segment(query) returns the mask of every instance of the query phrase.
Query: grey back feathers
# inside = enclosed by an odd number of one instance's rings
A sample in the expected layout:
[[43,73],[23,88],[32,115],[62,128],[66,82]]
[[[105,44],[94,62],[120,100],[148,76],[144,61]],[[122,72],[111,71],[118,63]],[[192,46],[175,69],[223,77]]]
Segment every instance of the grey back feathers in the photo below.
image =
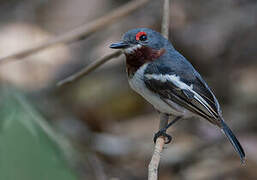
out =
[[[192,90],[201,96],[205,102],[206,105],[208,105],[208,109],[210,110],[211,114],[208,113],[208,116],[205,116],[205,118],[210,119],[217,119],[221,116],[221,111],[220,106],[216,98],[208,86],[197,71],[194,68],[180,53],[175,50],[173,50],[166,53],[158,59],[153,62],[149,64],[145,72],[145,74],[168,75],[174,75],[178,77],[180,81],[184,83],[188,86],[192,86]],[[198,106],[201,104],[194,104],[198,107],[195,108],[200,108],[204,112],[206,111],[206,107]],[[162,88],[152,84],[148,87],[150,88],[152,87],[157,88]],[[193,103],[192,99],[188,99],[185,97],[188,102]],[[219,122],[214,121],[217,126]],[[161,84],[168,87],[168,84]],[[185,90],[182,95],[185,95]],[[165,93],[167,96],[167,91]],[[153,80],[150,81],[153,83]]]

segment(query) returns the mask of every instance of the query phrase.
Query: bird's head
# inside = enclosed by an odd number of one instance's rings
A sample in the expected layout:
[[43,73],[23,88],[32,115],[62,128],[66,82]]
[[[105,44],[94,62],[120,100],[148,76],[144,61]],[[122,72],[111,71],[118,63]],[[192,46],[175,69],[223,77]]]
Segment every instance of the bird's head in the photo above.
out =
[[155,53],[159,51],[163,51],[168,44],[170,45],[167,39],[166,39],[159,33],[153,30],[146,28],[136,28],[138,29],[133,29],[125,33],[123,37],[121,42],[111,44],[109,48],[118,49],[123,49],[125,54],[128,55],[132,55],[141,52],[141,56],[145,54],[150,53],[149,55],[151,55],[151,53]]
[[110,45],[110,48],[117,49],[122,49],[126,57],[126,61],[127,71],[129,75],[130,76],[134,74],[139,68],[145,64],[153,61],[156,60],[167,52],[167,50],[171,50],[173,47],[169,42],[168,40],[164,38],[161,34],[157,32],[147,28],[140,28],[136,29],[133,29],[129,31],[125,34],[120,42],[116,43]]

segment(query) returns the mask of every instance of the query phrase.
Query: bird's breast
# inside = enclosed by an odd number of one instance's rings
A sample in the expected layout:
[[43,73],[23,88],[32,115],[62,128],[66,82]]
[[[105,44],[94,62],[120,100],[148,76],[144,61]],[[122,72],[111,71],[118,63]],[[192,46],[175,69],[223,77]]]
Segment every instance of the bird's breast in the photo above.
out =
[[126,66],[127,72],[129,77],[133,76],[136,71],[145,64],[153,61],[157,59],[165,53],[165,49],[162,49],[158,50],[148,47],[144,46],[140,46],[140,48],[137,48],[132,51],[125,51],[126,61]]
[[[139,94],[151,104],[160,112],[170,114],[177,115],[175,116],[185,115],[185,109],[179,106],[172,102],[169,103],[171,104],[170,106],[162,100],[159,95],[158,95],[147,88],[145,83],[144,80],[144,73],[149,63],[147,63],[143,65],[134,73],[134,75],[130,77],[128,77],[130,87]],[[173,107],[171,107],[172,104]]]

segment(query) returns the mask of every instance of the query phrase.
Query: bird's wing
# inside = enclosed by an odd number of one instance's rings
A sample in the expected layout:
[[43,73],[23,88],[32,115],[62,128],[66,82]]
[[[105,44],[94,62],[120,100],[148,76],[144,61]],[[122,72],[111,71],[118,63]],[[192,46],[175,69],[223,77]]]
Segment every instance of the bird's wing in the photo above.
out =
[[183,71],[175,70],[167,63],[163,66],[154,64],[149,66],[145,72],[144,77],[144,81],[147,87],[152,91],[158,94],[162,100],[169,104],[170,100],[182,106],[190,111],[199,115],[209,120],[213,123],[217,124],[216,120],[219,119],[221,113],[219,105],[214,95],[199,74],[195,71],[191,65],[188,67],[184,65],[183,67],[189,69],[184,69]]

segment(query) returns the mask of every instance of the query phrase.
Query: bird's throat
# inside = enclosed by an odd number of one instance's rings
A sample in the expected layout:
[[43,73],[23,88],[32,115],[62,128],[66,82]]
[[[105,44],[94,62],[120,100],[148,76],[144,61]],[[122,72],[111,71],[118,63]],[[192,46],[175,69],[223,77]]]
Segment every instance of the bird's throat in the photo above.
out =
[[142,47],[134,48],[133,51],[125,51],[126,61],[127,72],[129,77],[133,76],[136,71],[143,65],[146,63],[151,62],[157,59],[165,53],[165,49],[163,48],[159,50],[158,50],[144,46],[140,46]]

